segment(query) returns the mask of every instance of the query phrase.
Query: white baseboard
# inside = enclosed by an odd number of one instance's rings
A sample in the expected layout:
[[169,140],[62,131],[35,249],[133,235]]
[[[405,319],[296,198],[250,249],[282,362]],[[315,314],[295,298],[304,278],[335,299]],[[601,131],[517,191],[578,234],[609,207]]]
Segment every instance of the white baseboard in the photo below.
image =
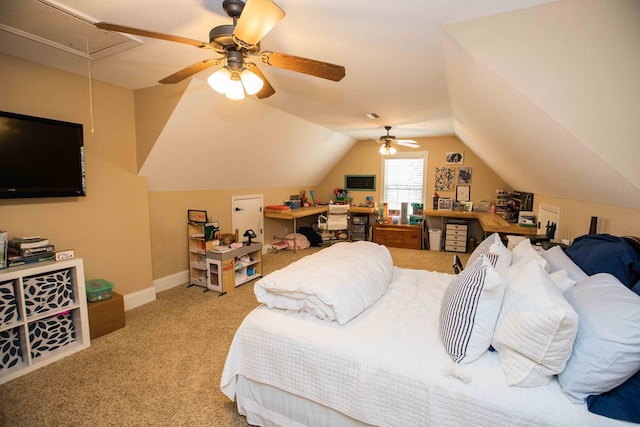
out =
[[125,311],[142,306],[143,305],[155,301],[157,293],[185,284],[189,281],[188,270],[181,272],[155,280],[152,286],[130,294],[124,295],[124,301]]
[[189,282],[189,273],[187,269],[183,271],[158,279],[154,280],[154,286],[156,293],[164,291],[172,288],[178,286],[185,284]]
[[153,302],[156,298],[156,292],[154,287],[149,287],[126,295],[124,295],[124,307],[126,311],[136,308],[150,302]]

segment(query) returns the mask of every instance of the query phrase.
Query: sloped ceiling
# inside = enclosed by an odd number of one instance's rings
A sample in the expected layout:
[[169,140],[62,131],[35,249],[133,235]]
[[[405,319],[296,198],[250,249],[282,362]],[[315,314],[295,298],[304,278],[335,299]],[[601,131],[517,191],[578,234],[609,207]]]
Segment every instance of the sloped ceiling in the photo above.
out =
[[317,185],[351,147],[356,140],[250,99],[230,104],[226,98],[219,96],[211,96],[211,90],[207,83],[197,79],[192,79],[156,141],[139,174],[149,177],[149,190],[154,191],[199,190],[218,188],[236,188],[310,186]]
[[[394,126],[392,134],[405,138],[455,133],[513,188],[569,198],[640,209],[640,170],[635,166],[640,153],[640,27],[640,3],[636,0],[482,0],[433,0],[425,3],[413,0],[275,0],[288,15],[262,42],[268,49],[345,65],[348,74],[339,84],[266,66],[263,71],[278,93],[263,101],[248,99],[235,104],[207,88],[204,82],[211,72],[202,72],[186,84],[180,98],[164,110],[153,127],[154,141],[144,147],[140,172],[149,177],[151,190],[316,185],[356,140],[380,137],[386,124]],[[218,0],[139,0],[55,0],[55,4],[76,11],[91,22],[104,21],[202,40],[213,26],[230,23]],[[91,62],[92,78],[137,90],[153,90],[158,80],[186,66],[210,57],[210,52],[160,40],[140,38],[141,46]],[[86,76],[87,60],[0,31],[0,51]],[[370,121],[363,117],[366,112],[378,112],[383,118]],[[209,171],[197,180],[193,169]],[[3,5],[33,0],[0,0]]]
[[640,209],[640,171],[636,165],[640,153],[640,37],[640,2],[633,0],[610,2],[595,0],[565,0],[524,10],[444,26],[443,47],[456,134],[511,186],[561,197]]

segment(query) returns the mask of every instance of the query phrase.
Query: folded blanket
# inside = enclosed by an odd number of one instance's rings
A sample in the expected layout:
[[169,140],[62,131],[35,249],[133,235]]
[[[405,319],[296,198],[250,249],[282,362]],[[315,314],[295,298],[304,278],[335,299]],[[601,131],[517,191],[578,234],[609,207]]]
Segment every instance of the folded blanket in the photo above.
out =
[[393,272],[393,261],[387,248],[372,242],[360,241],[355,243],[341,242],[301,259],[260,279],[254,286],[254,291],[258,300],[269,307],[297,311],[303,311],[328,321],[336,321],[340,324],[345,324],[374,303],[384,294],[391,281]]

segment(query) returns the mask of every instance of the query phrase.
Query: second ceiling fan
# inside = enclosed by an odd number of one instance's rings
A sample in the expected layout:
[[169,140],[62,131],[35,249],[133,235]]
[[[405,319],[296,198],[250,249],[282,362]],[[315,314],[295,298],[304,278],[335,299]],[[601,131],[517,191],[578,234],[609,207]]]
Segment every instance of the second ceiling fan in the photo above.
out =
[[417,142],[413,140],[403,139],[396,139],[396,137],[390,134],[391,126],[387,125],[385,127],[387,134],[380,137],[380,141],[383,143],[379,150],[381,154],[386,155],[390,155],[394,154],[397,150],[393,145],[395,144],[412,148],[419,148],[420,146]]
[[187,44],[200,48],[211,49],[223,56],[217,58],[204,60],[191,65],[158,81],[164,84],[178,83],[210,67],[226,62],[224,66],[209,77],[208,82],[217,91],[235,100],[244,98],[244,91],[251,95],[255,94],[260,99],[266,98],[274,94],[275,90],[255,63],[245,61],[254,56],[267,65],[334,81],[340,81],[345,75],[345,68],[339,65],[270,51],[261,51],[260,40],[285,16],[285,12],[271,0],[248,0],[246,4],[241,0],[223,0],[223,9],[233,20],[233,24],[214,27],[209,34],[209,43],[197,40],[103,22],[94,24],[101,29]]

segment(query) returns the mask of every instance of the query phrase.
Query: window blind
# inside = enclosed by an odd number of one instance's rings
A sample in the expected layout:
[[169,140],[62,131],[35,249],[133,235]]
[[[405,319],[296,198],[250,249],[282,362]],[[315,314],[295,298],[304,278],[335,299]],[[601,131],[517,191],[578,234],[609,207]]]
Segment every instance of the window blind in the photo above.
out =
[[422,155],[399,157],[386,157],[384,160],[384,199],[388,204],[388,209],[401,209],[401,203],[405,202],[410,203],[423,203],[424,185],[424,171],[425,157]]

